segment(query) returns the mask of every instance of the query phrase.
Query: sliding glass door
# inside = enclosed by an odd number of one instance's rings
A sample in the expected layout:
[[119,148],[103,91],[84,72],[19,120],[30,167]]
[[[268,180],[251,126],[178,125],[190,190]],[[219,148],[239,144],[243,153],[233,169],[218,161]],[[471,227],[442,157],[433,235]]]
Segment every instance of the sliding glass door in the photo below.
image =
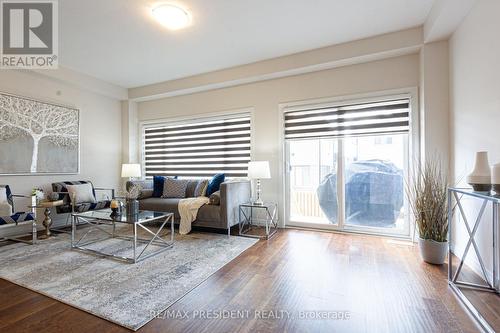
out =
[[[409,102],[401,101],[384,104],[357,105],[355,114],[347,119],[348,112],[342,112],[340,107],[324,109],[302,110],[286,114],[285,120],[286,146],[286,185],[287,221],[289,225],[327,229],[338,229],[380,234],[409,235],[409,220],[404,188],[409,166],[409,147],[408,112]],[[351,131],[361,127],[365,132],[359,134],[339,131],[327,132],[336,127],[344,127]],[[366,119],[364,123],[359,122],[361,118]],[[353,126],[352,121],[358,121]],[[341,125],[337,125],[341,118]]]
[[290,218],[295,221],[302,221],[307,223],[334,224],[338,223],[337,213],[338,205],[336,199],[336,186],[333,182],[328,189],[334,191],[330,197],[331,201],[329,204],[330,210],[326,211],[321,208],[319,200],[318,191],[323,181],[329,175],[336,174],[338,167],[337,163],[338,157],[338,145],[336,140],[328,139],[310,139],[306,140],[296,140],[290,141],[288,146],[289,156],[289,180]]

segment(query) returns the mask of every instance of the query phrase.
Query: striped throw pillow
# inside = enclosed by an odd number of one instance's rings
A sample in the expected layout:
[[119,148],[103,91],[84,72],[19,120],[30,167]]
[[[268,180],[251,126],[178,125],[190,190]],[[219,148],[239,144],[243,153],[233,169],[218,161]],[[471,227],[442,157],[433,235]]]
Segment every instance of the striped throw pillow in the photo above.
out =
[[200,180],[197,185],[194,192],[194,197],[198,197],[205,196],[208,185],[208,179],[203,179],[205,180]]

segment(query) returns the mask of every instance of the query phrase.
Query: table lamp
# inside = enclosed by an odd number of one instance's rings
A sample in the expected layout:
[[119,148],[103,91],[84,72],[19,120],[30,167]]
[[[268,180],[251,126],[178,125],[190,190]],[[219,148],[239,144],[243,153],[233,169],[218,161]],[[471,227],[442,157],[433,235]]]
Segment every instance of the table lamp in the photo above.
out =
[[140,178],[141,176],[141,165],[139,164],[122,164],[122,168],[121,175],[122,178],[129,178],[129,180],[132,180],[132,178]]
[[263,202],[261,198],[261,186],[260,179],[269,179],[271,178],[269,165],[269,161],[252,161],[248,163],[248,178],[257,180],[257,199],[252,204],[259,205],[263,205]]

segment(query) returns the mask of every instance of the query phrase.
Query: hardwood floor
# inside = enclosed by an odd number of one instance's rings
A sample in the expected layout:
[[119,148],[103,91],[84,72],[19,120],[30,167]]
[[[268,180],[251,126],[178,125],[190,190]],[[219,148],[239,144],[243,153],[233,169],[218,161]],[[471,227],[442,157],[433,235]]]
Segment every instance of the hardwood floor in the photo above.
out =
[[[220,270],[172,306],[165,315],[161,315],[142,328],[139,332],[363,332],[478,332],[477,328],[447,285],[446,276],[446,265],[442,267],[424,264],[419,258],[417,247],[405,242],[370,236],[341,234],[282,229],[271,241],[261,241]],[[0,279],[0,332],[127,332],[127,329]],[[349,319],[302,319],[305,314],[319,316],[348,315]],[[231,310],[240,310],[239,318],[227,319],[203,318],[222,314],[236,316]],[[498,316],[500,306],[497,301],[488,305],[491,311]]]

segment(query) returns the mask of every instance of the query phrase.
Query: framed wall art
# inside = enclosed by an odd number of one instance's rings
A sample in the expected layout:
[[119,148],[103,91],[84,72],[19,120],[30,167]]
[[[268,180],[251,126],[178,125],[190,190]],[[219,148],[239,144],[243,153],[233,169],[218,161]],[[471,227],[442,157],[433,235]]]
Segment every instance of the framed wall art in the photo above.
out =
[[5,93],[0,93],[0,175],[23,175],[58,174],[77,174],[79,170],[79,110],[74,108],[50,103]]

